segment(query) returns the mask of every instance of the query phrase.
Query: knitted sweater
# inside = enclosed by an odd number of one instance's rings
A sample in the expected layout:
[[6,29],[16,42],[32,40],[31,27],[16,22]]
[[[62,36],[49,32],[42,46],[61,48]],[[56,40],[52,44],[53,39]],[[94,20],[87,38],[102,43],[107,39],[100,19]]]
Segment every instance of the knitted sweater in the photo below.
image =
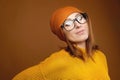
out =
[[[86,62],[81,59],[76,57],[71,56],[68,52],[63,49],[59,51],[54,53],[39,64],[38,64],[27,69],[21,72],[12,79],[13,80],[110,80],[109,74],[108,73],[108,69],[105,55],[100,51],[98,50],[96,50],[93,56],[94,62],[91,58],[87,58]],[[84,54],[86,54],[85,51]]]

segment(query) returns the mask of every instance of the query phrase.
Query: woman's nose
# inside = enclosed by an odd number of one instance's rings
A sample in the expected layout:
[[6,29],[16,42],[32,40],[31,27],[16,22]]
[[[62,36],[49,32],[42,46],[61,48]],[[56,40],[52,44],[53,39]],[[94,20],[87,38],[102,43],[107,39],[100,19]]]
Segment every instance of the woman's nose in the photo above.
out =
[[81,24],[77,21],[75,21],[74,24],[75,28],[80,28],[81,26]]

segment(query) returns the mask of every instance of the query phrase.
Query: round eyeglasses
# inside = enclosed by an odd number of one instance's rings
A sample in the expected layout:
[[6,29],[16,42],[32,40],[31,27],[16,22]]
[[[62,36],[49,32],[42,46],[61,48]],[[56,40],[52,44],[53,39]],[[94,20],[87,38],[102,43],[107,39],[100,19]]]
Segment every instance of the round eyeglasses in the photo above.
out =
[[81,13],[79,14],[75,17],[76,18],[72,20],[70,19],[65,20],[62,26],[61,27],[68,31],[70,31],[74,29],[75,28],[75,24],[74,24],[76,20],[79,24],[83,24],[86,23],[88,18],[86,13]]

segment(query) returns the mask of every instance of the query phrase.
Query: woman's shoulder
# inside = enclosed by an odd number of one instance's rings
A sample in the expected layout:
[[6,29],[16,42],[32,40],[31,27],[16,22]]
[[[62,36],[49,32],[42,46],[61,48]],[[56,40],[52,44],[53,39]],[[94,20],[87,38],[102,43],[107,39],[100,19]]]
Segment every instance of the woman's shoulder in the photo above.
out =
[[65,52],[62,48],[62,50],[57,51],[53,53],[48,57],[42,61],[38,64],[30,67],[22,71],[15,76],[12,80],[29,80],[30,77],[30,80],[38,80],[38,77],[39,79],[44,78],[43,73],[43,71],[48,70],[48,71],[53,69],[57,67],[58,65],[59,67],[61,63],[62,65],[64,61],[62,59],[60,59],[64,56]]
[[42,78],[46,78],[44,76],[44,73],[48,73],[52,70],[53,71],[59,68],[64,66],[65,64],[66,66],[66,60],[65,62],[66,56],[69,56],[67,52],[63,49],[60,50],[53,53],[38,64],[28,68],[24,70],[18,74],[12,79],[15,80],[29,80],[30,77],[30,80],[37,80]]
[[103,62],[106,62],[106,56],[105,52],[104,52],[101,50],[96,50],[95,53],[94,57],[97,59],[98,59]]
[[101,50],[95,50],[95,54],[101,57],[106,57],[105,52],[104,52]]
[[51,55],[41,62],[39,63],[45,65],[50,65],[48,66],[53,65],[61,65],[59,64],[66,62],[64,61],[66,56],[68,56],[68,53],[63,49],[60,50],[55,52],[51,54]]

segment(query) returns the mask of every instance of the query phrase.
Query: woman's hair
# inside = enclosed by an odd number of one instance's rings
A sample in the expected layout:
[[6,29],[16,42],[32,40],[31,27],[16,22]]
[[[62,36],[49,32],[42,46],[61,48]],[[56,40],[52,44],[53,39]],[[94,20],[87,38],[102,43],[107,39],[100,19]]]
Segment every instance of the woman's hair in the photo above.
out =
[[[50,22],[50,26],[53,33],[58,36],[58,38],[66,42],[68,46],[67,47],[66,49],[69,53],[70,51],[70,54],[76,57],[78,57],[84,60],[85,60],[84,55],[83,57],[83,52],[79,49],[73,45],[74,44],[70,42],[66,37],[61,27],[61,26],[67,17],[71,14],[75,12],[82,13],[84,13],[75,7],[69,6],[66,7],[64,7],[56,10],[51,17]],[[86,15],[88,20],[89,31],[89,35],[87,40],[86,41],[86,50],[87,56],[92,58],[92,56],[94,52],[93,51],[97,49],[98,49],[97,45],[95,45],[94,37],[93,34],[91,22],[89,17]]]
[[[95,43],[94,37],[92,29],[91,21],[89,17],[88,18],[88,14],[87,16],[86,14],[89,28],[89,35],[87,40],[86,41],[86,48],[85,49],[87,50],[85,50],[87,54],[87,56],[92,58],[92,56],[94,52],[94,51],[98,49],[98,47]],[[73,43],[71,43],[66,37],[66,42],[68,46],[67,46],[66,50],[70,52],[70,54],[71,54],[75,56],[83,59],[84,60],[85,60],[84,56],[83,55],[82,56],[83,52],[75,46],[74,47]]]

